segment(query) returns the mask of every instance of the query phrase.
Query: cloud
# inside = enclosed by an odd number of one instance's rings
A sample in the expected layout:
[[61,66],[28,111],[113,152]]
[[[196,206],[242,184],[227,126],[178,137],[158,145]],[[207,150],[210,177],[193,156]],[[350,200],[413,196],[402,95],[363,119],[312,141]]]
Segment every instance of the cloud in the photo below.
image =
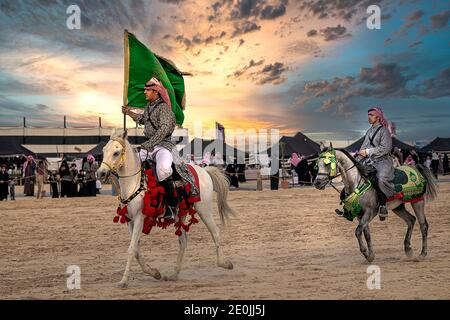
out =
[[283,0],[276,6],[268,5],[262,8],[260,16],[262,20],[266,19],[270,19],[271,20],[284,15],[286,12],[286,5],[288,1],[287,0]]
[[331,41],[341,39],[347,37],[351,37],[351,34],[347,33],[347,28],[339,24],[335,27],[327,27],[320,30],[321,35],[323,36],[325,41]]
[[410,21],[414,21],[420,19],[424,14],[425,13],[421,10],[417,10],[412,12],[406,17],[406,20]]
[[450,96],[450,68],[446,68],[439,73],[436,77],[430,78],[423,81],[417,86],[418,95],[433,99],[433,98],[446,97]]
[[255,22],[245,21],[243,23],[235,25],[235,28],[233,32],[231,37],[233,38],[250,32],[259,31],[261,28],[261,26],[257,25]]
[[447,26],[450,16],[450,10],[448,10],[435,15],[434,15],[430,17],[430,20],[432,24],[432,28],[437,29],[443,28]]
[[314,17],[316,17],[319,19],[332,18],[343,19],[346,21],[350,21],[359,11],[364,12],[367,7],[372,4],[378,4],[383,1],[373,0],[369,1],[359,0],[332,1],[326,0],[312,0],[310,1],[303,1],[299,7],[300,10],[304,12],[308,15],[310,14]]
[[223,38],[226,36],[226,33],[227,32],[223,31],[219,34],[215,35],[210,35],[206,37],[201,37],[203,36],[199,33],[195,34],[192,38],[187,38],[183,35],[179,35],[175,37],[175,41],[179,42],[185,46],[186,50],[192,49],[197,46],[208,45],[214,43],[214,42]]
[[[306,82],[303,89],[303,93],[309,94],[316,98],[323,97],[327,97],[323,102],[321,107],[316,110],[321,112],[339,107],[341,110],[350,110],[348,107],[349,100],[356,97],[372,97],[379,98],[408,97],[414,95],[415,93],[407,89],[408,82],[416,78],[416,74],[410,73],[408,68],[399,65],[395,63],[377,63],[372,67],[362,67],[357,77],[350,76],[342,77],[335,77],[331,80],[322,80]],[[441,82],[436,82],[440,88],[444,84]]]
[[288,69],[283,63],[279,62],[274,62],[276,63],[266,65],[258,70],[259,71],[249,72],[250,69],[254,69],[264,63],[264,60],[255,61],[252,59],[248,64],[227,76],[229,78],[236,78],[236,79],[244,77],[259,85],[263,85],[269,83],[276,85],[283,83],[286,79],[283,75],[284,72],[288,70]]
[[412,48],[422,44],[424,43],[421,41],[417,41],[413,43],[408,46],[408,48]]
[[242,75],[246,73],[246,71],[250,69],[263,64],[265,60],[261,60],[256,62],[252,59],[248,64],[242,68],[237,70],[232,74],[227,76],[228,78],[231,77],[238,78],[242,76]]
[[284,64],[279,62],[275,62],[274,64],[266,65],[260,72],[252,74],[254,82],[255,80],[257,84],[262,85],[269,83],[276,85],[283,83],[286,79],[282,74],[289,69]]
[[313,29],[312,29],[308,31],[307,34],[308,37],[312,37],[317,35],[318,34],[317,30]]

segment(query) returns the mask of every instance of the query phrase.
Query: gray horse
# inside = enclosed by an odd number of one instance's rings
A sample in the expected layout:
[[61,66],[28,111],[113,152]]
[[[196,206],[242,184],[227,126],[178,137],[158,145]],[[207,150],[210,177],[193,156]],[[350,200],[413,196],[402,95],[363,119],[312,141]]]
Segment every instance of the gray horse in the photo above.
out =
[[[353,156],[343,149],[334,149],[331,147],[322,150],[318,160],[318,174],[314,182],[314,186],[318,189],[322,189],[335,178],[340,176],[344,184],[344,189],[347,195],[351,194],[362,185],[366,183],[370,185],[370,180],[368,176],[370,167],[365,166],[358,162]],[[427,254],[427,242],[428,224],[425,215],[425,200],[430,201],[436,198],[438,190],[437,185],[429,169],[419,164],[414,168],[408,166],[409,170],[414,170],[415,174],[424,182],[424,190],[423,199],[415,202],[410,202],[416,217],[406,210],[405,204],[402,200],[398,199],[388,202],[387,209],[391,210],[407,223],[407,230],[404,242],[404,249],[407,256],[411,257],[413,253],[411,246],[411,237],[416,219],[418,219],[422,236],[422,250],[419,258],[424,258]],[[355,234],[359,244],[360,250],[368,262],[372,262],[375,257],[371,239],[369,225],[372,220],[378,213],[377,193],[374,187],[370,187],[359,197],[360,213],[357,217],[359,223],[355,231]],[[362,237],[363,233],[368,247],[367,249],[364,243]]]

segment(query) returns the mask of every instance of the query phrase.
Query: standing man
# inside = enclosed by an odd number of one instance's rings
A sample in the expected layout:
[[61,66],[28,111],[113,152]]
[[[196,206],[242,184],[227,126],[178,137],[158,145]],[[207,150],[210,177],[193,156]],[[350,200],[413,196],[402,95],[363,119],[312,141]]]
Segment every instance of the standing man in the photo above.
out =
[[38,199],[42,199],[42,194],[44,190],[45,192],[45,184],[43,183],[47,182],[47,174],[48,174],[45,161],[43,160],[37,160],[36,173],[37,193],[36,198]]
[[378,195],[379,211],[380,220],[384,220],[387,216],[388,212],[386,208],[386,203],[387,199],[395,194],[394,183],[393,185],[394,171],[393,162],[390,154],[392,147],[392,137],[393,131],[392,126],[385,118],[382,110],[378,107],[373,107],[368,110],[368,121],[371,125],[365,136],[364,141],[357,155],[361,157],[366,164],[374,166],[377,171],[377,178],[378,182],[376,187]]
[[8,192],[8,187],[9,181],[10,179],[6,169],[6,165],[2,165],[1,167],[0,176],[0,201],[7,200]]
[[86,184],[87,196],[96,196],[96,171],[98,170],[98,166],[95,161],[95,159],[93,155],[89,154],[87,157],[87,161],[85,162],[83,166],[83,170],[85,171],[87,183]]

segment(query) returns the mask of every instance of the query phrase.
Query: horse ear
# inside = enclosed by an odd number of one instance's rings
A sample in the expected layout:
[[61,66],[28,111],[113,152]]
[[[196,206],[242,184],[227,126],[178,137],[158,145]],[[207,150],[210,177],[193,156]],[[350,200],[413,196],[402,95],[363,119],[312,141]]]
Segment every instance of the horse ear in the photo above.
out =
[[326,147],[325,148],[325,144],[322,140],[320,143],[320,149],[322,152],[325,151]]
[[332,143],[330,140],[330,149],[332,149],[333,148]]
[[123,130],[122,139],[125,140],[127,139],[127,129],[125,129]]

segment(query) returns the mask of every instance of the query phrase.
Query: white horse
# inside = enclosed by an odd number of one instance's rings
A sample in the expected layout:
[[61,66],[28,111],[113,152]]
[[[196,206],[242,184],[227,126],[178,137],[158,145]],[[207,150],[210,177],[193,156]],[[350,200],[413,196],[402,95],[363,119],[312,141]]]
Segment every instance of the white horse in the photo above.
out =
[[[194,207],[203,222],[211,233],[216,248],[217,266],[227,269],[232,269],[233,265],[230,260],[224,259],[220,242],[219,229],[212,217],[213,191],[217,191],[217,202],[219,215],[224,226],[230,215],[234,215],[233,211],[229,206],[227,201],[228,189],[228,182],[224,175],[215,167],[203,168],[193,165],[199,179],[201,201],[194,203]],[[99,179],[105,179],[111,171],[119,176],[120,194],[121,199],[127,199],[139,189],[141,181],[141,162],[136,152],[128,141],[126,130],[114,129],[110,139],[103,149],[103,160],[97,172]],[[187,235],[183,228],[179,239],[179,252],[174,273],[163,278],[158,270],[149,266],[145,262],[139,246],[145,216],[142,214],[144,191],[142,191],[128,203],[128,216],[131,220],[128,224],[131,240],[128,250],[128,257],[126,267],[121,280],[117,286],[126,288],[130,273],[130,266],[134,256],[145,274],[152,275],[155,279],[172,280],[177,280],[181,267],[183,258],[187,244]]]

